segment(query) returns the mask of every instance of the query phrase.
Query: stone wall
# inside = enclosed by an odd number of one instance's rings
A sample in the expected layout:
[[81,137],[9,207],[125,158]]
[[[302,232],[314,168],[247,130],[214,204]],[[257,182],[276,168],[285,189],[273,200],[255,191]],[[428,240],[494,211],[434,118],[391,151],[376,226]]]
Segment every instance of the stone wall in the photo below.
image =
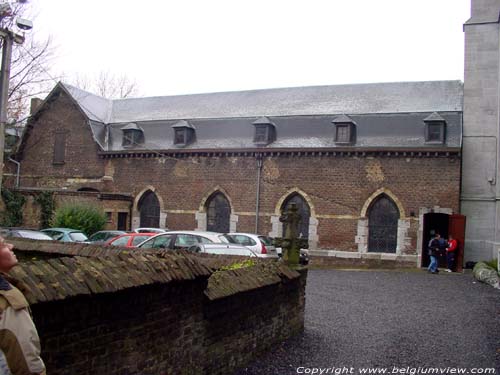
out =
[[[66,244],[66,250],[56,246],[50,254],[52,259],[23,262],[11,272],[33,291],[28,296],[42,343],[42,354],[47,366],[47,374],[138,374],[145,375],[172,374],[227,374],[242,366],[261,352],[267,351],[279,342],[301,332],[304,324],[305,287],[307,271],[298,272],[290,270],[278,262],[261,261],[252,267],[237,270],[217,271],[221,264],[234,263],[239,257],[228,262],[228,257],[169,252],[143,252],[117,249],[106,256],[90,252],[91,246],[77,246],[76,251]],[[17,240],[18,252],[40,252],[41,248],[30,250],[29,240]],[[85,256],[67,256],[81,251]],[[51,247],[48,241],[44,246]]]

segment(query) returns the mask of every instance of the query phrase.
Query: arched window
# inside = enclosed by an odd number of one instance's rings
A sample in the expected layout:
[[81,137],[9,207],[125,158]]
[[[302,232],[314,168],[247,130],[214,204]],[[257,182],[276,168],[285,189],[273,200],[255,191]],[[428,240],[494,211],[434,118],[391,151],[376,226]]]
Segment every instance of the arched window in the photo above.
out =
[[[297,193],[292,193],[284,202],[281,208],[282,213],[283,212],[287,211],[291,204],[295,202],[299,214],[301,219],[299,223],[299,227],[298,234],[300,238],[308,238],[309,234],[309,228],[310,210],[309,206],[306,201],[301,195]],[[283,223],[283,237],[286,233],[286,223]]]
[[217,232],[226,233],[230,231],[230,218],[231,210],[230,205],[226,197],[221,192],[215,192],[207,201],[206,207],[207,213],[207,230]]
[[370,206],[368,213],[369,226],[368,251],[373,252],[395,253],[397,245],[397,235],[398,229],[399,211],[395,203],[386,194],[381,194]]
[[149,190],[144,193],[140,200],[138,204],[138,208],[140,212],[140,227],[159,228],[160,220],[160,206],[159,201],[155,193]]

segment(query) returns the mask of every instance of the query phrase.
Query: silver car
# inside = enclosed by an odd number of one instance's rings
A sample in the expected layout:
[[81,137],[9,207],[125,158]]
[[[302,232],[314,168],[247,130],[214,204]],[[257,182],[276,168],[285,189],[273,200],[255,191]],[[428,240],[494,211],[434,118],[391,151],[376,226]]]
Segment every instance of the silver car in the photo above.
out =
[[259,254],[248,248],[244,246],[233,244],[216,243],[202,244],[200,243],[189,248],[189,250],[194,252],[212,254],[225,255],[229,255],[255,257],[265,257],[265,255]]
[[214,232],[194,231],[171,231],[158,234],[137,245],[140,248],[149,248],[172,249],[170,250],[179,249],[189,250],[190,247],[200,244],[221,243],[228,243],[228,241],[222,234]]
[[237,244],[244,246],[250,249],[262,257],[275,258],[279,257],[275,246],[274,246],[272,238],[267,236],[248,233],[232,232],[234,233],[228,233],[224,236],[230,243]]

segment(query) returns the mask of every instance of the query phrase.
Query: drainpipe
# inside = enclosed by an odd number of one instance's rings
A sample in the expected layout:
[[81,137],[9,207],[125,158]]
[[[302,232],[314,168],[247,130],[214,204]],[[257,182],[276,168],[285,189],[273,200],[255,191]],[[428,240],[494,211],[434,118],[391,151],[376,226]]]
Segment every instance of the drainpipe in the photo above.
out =
[[256,197],[256,203],[255,224],[255,234],[258,234],[259,214],[260,192],[260,183],[261,177],[262,163],[263,165],[262,158],[262,154],[258,153],[256,153],[255,158],[256,156],[257,166],[257,176]]
[[16,183],[15,187],[18,188],[19,188],[20,182],[20,167],[21,163],[9,157],[8,160],[12,162],[17,165],[16,179]]

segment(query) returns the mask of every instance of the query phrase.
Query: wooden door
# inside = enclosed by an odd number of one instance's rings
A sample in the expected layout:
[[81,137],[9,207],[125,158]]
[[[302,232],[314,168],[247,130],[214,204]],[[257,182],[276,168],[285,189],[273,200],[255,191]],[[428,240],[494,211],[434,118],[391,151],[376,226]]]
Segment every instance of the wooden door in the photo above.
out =
[[463,268],[464,240],[465,242],[465,232],[466,216],[459,214],[453,214],[449,216],[448,231],[448,235],[452,235],[456,239],[458,244],[457,251],[455,258],[456,266],[456,272],[462,272]]

